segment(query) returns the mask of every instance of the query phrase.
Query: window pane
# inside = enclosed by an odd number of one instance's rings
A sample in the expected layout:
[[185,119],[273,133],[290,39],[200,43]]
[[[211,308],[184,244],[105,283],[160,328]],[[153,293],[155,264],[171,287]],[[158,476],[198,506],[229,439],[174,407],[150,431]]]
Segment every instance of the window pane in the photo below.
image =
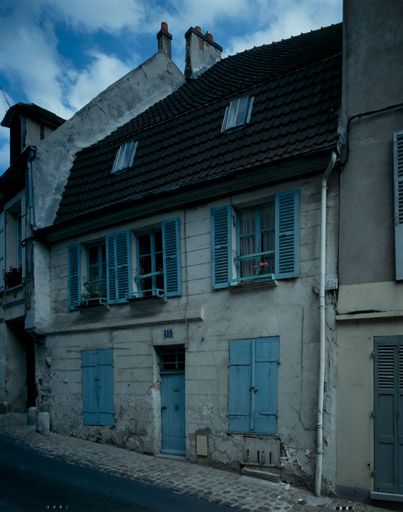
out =
[[246,118],[248,102],[248,97],[244,97],[239,99],[238,110],[235,123],[235,126],[238,126],[244,124]]
[[275,224],[274,202],[271,203],[261,208],[261,228],[262,230],[270,228],[274,228]]
[[144,235],[140,235],[139,238],[139,254],[142,255],[151,254],[151,245],[150,234],[146,234]]
[[256,244],[256,238],[254,235],[250,236],[240,237],[240,256],[244,256],[249,254],[253,254],[257,251],[255,250]]
[[255,210],[249,209],[248,210],[244,210],[239,213],[239,231],[240,235],[250,234],[254,234],[256,229],[255,221],[256,217]]
[[226,127],[224,128],[228,129],[231,128],[235,126],[236,116],[238,104],[238,100],[233,100],[230,104],[228,112]]
[[240,277],[247,277],[256,275],[258,272],[257,267],[258,269],[258,261],[260,261],[256,258],[252,258],[248,260],[244,260],[240,262]]
[[264,252],[271,251],[275,249],[275,241],[274,230],[268,230],[270,231],[265,231],[261,233],[261,242],[262,252]]
[[163,249],[162,244],[162,231],[160,230],[155,232],[154,233],[155,252],[162,252]]
[[151,257],[149,254],[148,256],[144,256],[140,257],[140,275],[143,275],[148,274],[152,272],[152,262]]

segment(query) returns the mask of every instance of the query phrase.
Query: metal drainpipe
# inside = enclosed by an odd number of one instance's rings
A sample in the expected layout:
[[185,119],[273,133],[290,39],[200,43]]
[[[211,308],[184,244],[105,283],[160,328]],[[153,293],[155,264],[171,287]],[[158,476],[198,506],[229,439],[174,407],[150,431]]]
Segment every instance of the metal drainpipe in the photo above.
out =
[[323,452],[323,412],[324,394],[326,343],[326,335],[325,331],[326,321],[325,315],[326,311],[325,294],[326,270],[326,217],[327,195],[327,180],[336,162],[337,156],[335,151],[333,151],[327,168],[322,178],[321,193],[321,242],[320,265],[320,296],[319,300],[320,316],[320,342],[319,365],[318,399],[317,418],[317,438],[316,461],[315,484],[315,495],[320,497],[321,491]]
[[33,232],[36,228],[35,221],[34,205],[33,190],[32,165],[32,162],[35,157],[37,148],[34,146],[30,146],[30,152],[27,165],[28,169],[28,175],[29,197],[30,223],[31,229]]

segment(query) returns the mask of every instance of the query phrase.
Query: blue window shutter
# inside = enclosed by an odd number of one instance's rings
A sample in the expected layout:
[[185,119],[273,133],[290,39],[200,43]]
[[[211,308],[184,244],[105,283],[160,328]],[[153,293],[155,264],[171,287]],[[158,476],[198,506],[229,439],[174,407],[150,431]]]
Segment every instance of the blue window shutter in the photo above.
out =
[[82,351],[82,381],[83,403],[83,423],[86,425],[95,425],[99,424],[98,402],[97,361],[97,351]]
[[[0,216],[0,270],[6,269],[5,260],[5,213],[1,211]],[[0,291],[4,290],[5,286],[5,285],[3,277],[2,275],[0,278]]]
[[112,426],[114,423],[114,391],[113,368],[113,353],[112,349],[98,351],[97,356],[98,384],[99,388],[98,403],[98,420],[100,425],[105,425]]
[[180,246],[180,240],[179,217],[162,222],[163,249],[164,269],[164,284],[165,294],[167,297],[180,296],[182,292],[181,287],[181,269]]
[[130,270],[131,266],[130,249],[130,231],[122,231],[106,237],[107,272],[107,295],[109,303],[115,303],[124,301],[127,294],[131,292],[131,274]]
[[229,400],[228,423],[228,430],[231,432],[250,432],[250,414],[251,410],[250,397],[250,391],[252,371],[251,348],[251,344],[252,340],[230,340],[229,384]]
[[81,257],[80,244],[73,244],[68,247],[68,267],[69,289],[69,309],[75,309],[75,303],[80,300],[81,296],[81,276],[80,263]]
[[255,346],[254,354],[255,374],[255,381],[254,385],[255,389],[254,398],[254,432],[268,434],[275,434],[277,431],[277,424],[278,382],[279,348],[279,340],[277,337],[254,340]]
[[115,235],[108,235],[106,238],[106,250],[107,272],[106,270],[107,278],[107,295],[108,303],[115,303],[117,295],[116,282],[116,266],[115,243]]
[[403,280],[403,131],[394,133],[393,143],[394,177],[394,203],[395,223],[395,274],[396,280]]
[[276,279],[292,278],[298,276],[299,265],[298,261],[299,247],[299,190],[294,190],[281,193],[275,195],[275,216],[276,220],[275,239],[276,260],[275,267],[275,275]]
[[118,301],[124,301],[127,295],[132,289],[131,282],[131,274],[130,269],[131,265],[130,250],[130,232],[128,231],[115,233],[115,243],[116,265],[116,284],[117,290],[116,297]]
[[212,260],[212,289],[227,288],[232,277],[232,253],[231,230],[232,208],[229,206],[211,209]]
[[230,340],[229,387],[229,402],[228,427],[230,432],[253,432],[267,434],[275,434],[277,430],[279,343],[278,337],[241,340]]

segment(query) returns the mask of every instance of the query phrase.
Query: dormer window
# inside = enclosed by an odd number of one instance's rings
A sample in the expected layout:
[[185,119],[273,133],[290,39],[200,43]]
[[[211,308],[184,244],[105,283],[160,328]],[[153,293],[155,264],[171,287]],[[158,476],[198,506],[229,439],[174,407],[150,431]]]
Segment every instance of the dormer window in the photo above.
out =
[[133,163],[138,143],[133,140],[126,142],[120,146],[116,155],[114,163],[112,169],[112,174],[120,171],[131,167]]
[[225,132],[230,130],[234,128],[241,127],[244,125],[249,123],[251,115],[254,97],[245,96],[237,99],[230,102],[230,104],[226,109],[222,126],[221,132]]

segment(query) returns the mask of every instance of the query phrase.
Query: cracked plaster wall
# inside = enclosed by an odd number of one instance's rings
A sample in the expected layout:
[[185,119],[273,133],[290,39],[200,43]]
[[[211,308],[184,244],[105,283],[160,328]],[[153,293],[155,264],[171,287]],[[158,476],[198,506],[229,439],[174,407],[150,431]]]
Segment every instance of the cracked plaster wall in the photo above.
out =
[[[183,296],[154,304],[138,302],[118,305],[99,311],[68,311],[67,246],[72,243],[90,241],[87,235],[51,246],[51,307],[50,322],[43,329],[45,342],[37,351],[40,402],[50,409],[53,429],[62,433],[115,444],[141,452],[158,453],[161,447],[159,372],[155,347],[170,344],[183,344],[186,350],[186,415],[187,459],[201,462],[196,454],[195,435],[199,431],[208,432],[208,464],[239,469],[243,461],[243,435],[227,435],[229,340],[273,336],[280,336],[279,394],[278,399],[278,435],[282,443],[282,478],[309,484],[313,475],[314,465],[319,337],[319,315],[317,289],[319,285],[320,176],[292,183],[288,188],[299,188],[301,193],[300,220],[300,276],[296,279],[278,281],[278,287],[233,293],[226,289],[215,292],[211,291],[211,253],[210,208],[231,202],[240,205],[254,199],[263,200],[284,189],[284,185],[269,187],[189,209],[171,212],[170,217],[180,217]],[[82,424],[81,350],[113,348],[114,365],[115,427],[89,427]],[[327,294],[327,325],[328,350],[325,413],[325,437],[324,478],[330,482],[334,482],[334,357],[334,311],[332,294]],[[337,268],[338,198],[338,177],[336,171],[329,183],[328,218],[328,261],[329,277],[335,277]],[[146,225],[156,225],[167,216],[159,214],[146,220],[131,221],[119,228],[135,231]],[[94,233],[95,240],[113,231],[116,227]],[[173,329],[173,338],[164,338],[164,329]]]

